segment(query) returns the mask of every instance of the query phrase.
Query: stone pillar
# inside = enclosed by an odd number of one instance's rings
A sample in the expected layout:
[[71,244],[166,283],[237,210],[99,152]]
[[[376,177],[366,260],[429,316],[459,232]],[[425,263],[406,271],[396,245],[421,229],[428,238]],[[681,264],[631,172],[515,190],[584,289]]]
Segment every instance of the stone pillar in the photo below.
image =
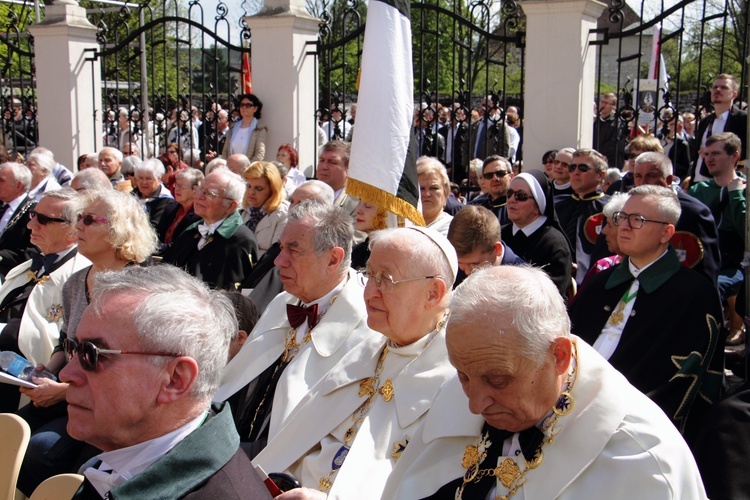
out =
[[285,143],[291,143],[299,153],[299,169],[311,177],[313,162],[317,155],[315,117],[317,98],[315,91],[318,72],[314,56],[306,56],[306,52],[315,50],[314,46],[305,44],[317,40],[320,21],[307,13],[303,0],[266,0],[264,9],[256,15],[244,18],[252,32],[252,67],[253,91],[264,104],[262,118],[269,130],[269,137],[266,146],[266,160],[274,160],[279,146]]
[[525,65],[524,134],[523,153],[525,168],[542,169],[541,158],[547,150],[565,147],[591,147],[593,138],[594,103],[596,83],[595,77],[597,46],[589,46],[589,30],[597,28],[597,20],[605,7],[603,3],[593,0],[519,0],[527,18]]
[[99,50],[96,38],[96,27],[87,20],[84,9],[72,0],[62,0],[45,8],[45,18],[41,23],[28,27],[35,40],[35,58],[37,89],[39,144],[53,151],[58,162],[72,169],[76,169],[76,161],[79,155],[93,152],[102,147],[101,101],[101,88],[100,65],[98,61],[93,63],[85,61],[91,54],[87,49]]

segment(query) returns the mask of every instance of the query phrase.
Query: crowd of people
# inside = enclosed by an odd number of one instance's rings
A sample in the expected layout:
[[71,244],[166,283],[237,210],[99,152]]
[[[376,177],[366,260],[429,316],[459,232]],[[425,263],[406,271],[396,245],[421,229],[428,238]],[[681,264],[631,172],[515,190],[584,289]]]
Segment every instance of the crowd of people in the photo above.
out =
[[[462,108],[416,106],[414,124],[421,155],[416,165],[424,227],[410,224],[371,200],[360,200],[347,193],[350,144],[356,125],[336,106],[322,132],[315,180],[299,172],[297,150],[285,143],[271,162],[267,144],[270,132],[261,120],[262,102],[253,94],[239,95],[234,112],[211,110],[223,143],[198,145],[201,126],[185,115],[160,152],[144,146],[125,108],[107,146],[81,159],[75,173],[58,164],[50,150],[36,147],[19,163],[6,158],[0,163],[0,350],[18,353],[57,378],[35,378],[33,389],[0,383],[0,412],[18,412],[33,430],[17,486],[28,497],[45,478],[79,470],[85,478],[74,498],[436,498],[600,498],[603,493],[616,498],[740,498],[750,486],[744,470],[750,421],[735,409],[747,406],[747,387],[726,398],[725,344],[744,344],[742,295],[745,218],[744,134],[735,127],[737,79],[719,74],[711,94],[714,110],[700,121],[683,151],[684,120],[672,117],[668,134],[624,137],[607,129],[617,96],[603,95],[595,122],[596,148],[563,147],[546,152],[539,168],[521,168],[521,132],[517,108],[501,114],[491,97],[483,99],[473,123]],[[476,190],[455,190],[454,181],[476,186]]]

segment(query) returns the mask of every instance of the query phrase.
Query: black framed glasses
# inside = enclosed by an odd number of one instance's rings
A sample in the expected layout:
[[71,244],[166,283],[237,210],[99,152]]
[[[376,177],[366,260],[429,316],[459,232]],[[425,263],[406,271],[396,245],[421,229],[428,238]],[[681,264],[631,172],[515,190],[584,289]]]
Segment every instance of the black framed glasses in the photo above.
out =
[[612,218],[614,225],[620,227],[626,220],[630,228],[635,229],[639,229],[643,227],[644,223],[648,222],[666,225],[670,224],[669,222],[647,219],[640,214],[630,214],[620,211],[614,213]]
[[48,216],[37,212],[34,209],[29,211],[30,218],[35,219],[41,225],[46,225],[50,223],[55,222],[64,224],[68,224],[70,222],[65,219]]
[[506,171],[498,170],[499,171],[487,172],[482,174],[482,177],[486,180],[492,180],[494,176],[495,177],[499,179],[501,179],[505,177],[510,172]]
[[366,270],[357,271],[360,284],[365,285],[369,282],[374,283],[377,289],[383,293],[388,293],[392,292],[395,286],[403,283],[421,280],[443,278],[439,275],[427,276],[398,280],[394,280],[391,276],[381,272],[376,273]]
[[256,107],[256,105],[250,102],[241,102],[239,106],[239,107],[244,108],[249,108]]
[[513,197],[515,197],[516,201],[523,202],[533,197],[531,195],[525,192],[511,189],[507,189],[507,199],[509,200]]
[[161,356],[170,357],[178,357],[182,356],[181,354],[156,352],[130,351],[103,349],[88,341],[78,342],[69,338],[63,339],[63,347],[69,362],[77,352],[79,362],[84,370],[93,372],[97,370],[99,357],[101,355],[124,355],[128,354],[135,355]]
[[586,164],[582,163],[577,164],[573,163],[568,165],[568,169],[572,174],[577,168],[580,172],[585,173],[594,168]]
[[91,214],[78,214],[77,219],[79,222],[83,222],[84,226],[90,226],[96,222],[103,223],[109,223],[109,220],[103,217],[96,216]]

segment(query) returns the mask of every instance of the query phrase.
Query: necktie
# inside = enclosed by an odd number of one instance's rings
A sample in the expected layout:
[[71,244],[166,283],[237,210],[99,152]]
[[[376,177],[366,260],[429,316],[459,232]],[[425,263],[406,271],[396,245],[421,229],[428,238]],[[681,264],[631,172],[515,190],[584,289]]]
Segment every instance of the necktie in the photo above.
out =
[[287,316],[292,327],[293,328],[297,328],[307,319],[308,329],[312,329],[317,323],[317,312],[318,308],[317,304],[307,307],[288,304],[287,307]]
[[208,225],[202,223],[198,225],[198,230],[201,235],[201,238],[197,246],[198,250],[202,250],[209,242],[213,233]]

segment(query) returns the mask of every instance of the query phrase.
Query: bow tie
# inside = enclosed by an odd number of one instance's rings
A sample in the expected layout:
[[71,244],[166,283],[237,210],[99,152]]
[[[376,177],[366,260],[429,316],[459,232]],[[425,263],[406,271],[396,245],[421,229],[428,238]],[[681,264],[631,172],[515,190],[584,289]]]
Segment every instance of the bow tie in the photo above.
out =
[[42,269],[44,269],[44,274],[48,273],[58,258],[58,253],[52,253],[44,255],[40,254],[33,254],[32,256],[31,271],[37,272]]
[[198,230],[202,237],[206,238],[212,234],[213,234],[213,232],[208,225],[202,223],[198,225]]
[[[544,439],[544,434],[536,425],[519,432],[519,443],[523,454],[526,460],[531,461],[542,443]],[[498,453],[501,453],[503,442],[506,438],[512,437],[515,433],[508,431],[495,429],[487,425],[490,430],[490,439],[494,438],[493,443],[499,445]]]
[[318,306],[317,304],[307,307],[299,306],[288,304],[287,307],[287,316],[292,327],[293,328],[298,328],[306,319],[309,330],[311,330],[317,323],[317,316]]

